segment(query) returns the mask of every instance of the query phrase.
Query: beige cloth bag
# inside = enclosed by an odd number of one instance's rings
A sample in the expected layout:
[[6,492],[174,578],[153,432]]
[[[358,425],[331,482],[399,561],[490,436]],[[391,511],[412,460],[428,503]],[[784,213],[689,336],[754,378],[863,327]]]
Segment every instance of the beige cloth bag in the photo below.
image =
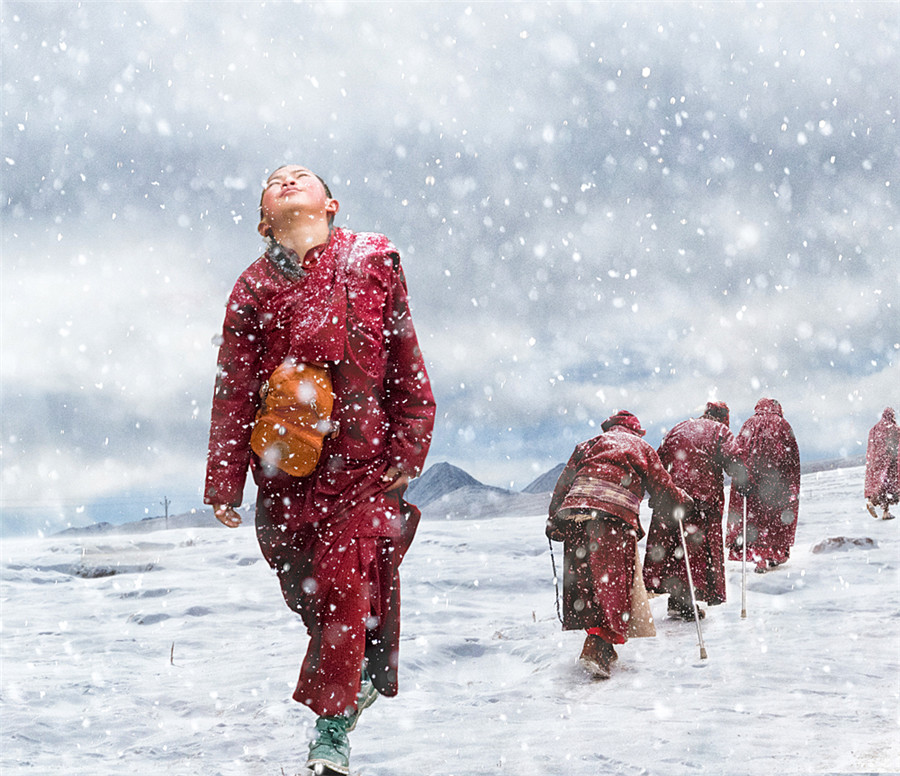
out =
[[648,637],[654,637],[656,632],[649,601],[649,597],[643,581],[642,565],[638,548],[636,546],[635,559],[635,570],[633,582],[630,594],[630,616],[627,626],[626,634],[627,638]]

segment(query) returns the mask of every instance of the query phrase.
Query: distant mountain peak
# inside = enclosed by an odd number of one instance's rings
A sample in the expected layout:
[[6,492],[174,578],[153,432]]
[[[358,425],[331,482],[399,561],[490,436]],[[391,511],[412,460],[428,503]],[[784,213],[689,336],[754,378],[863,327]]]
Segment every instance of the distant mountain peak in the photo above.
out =
[[559,463],[551,469],[538,477],[522,490],[523,493],[533,494],[549,492],[553,491],[560,476],[565,467],[565,463]]
[[483,486],[480,482],[463,470],[446,462],[440,462],[431,466],[418,478],[411,483],[405,496],[408,500],[421,508],[460,488],[470,486]]

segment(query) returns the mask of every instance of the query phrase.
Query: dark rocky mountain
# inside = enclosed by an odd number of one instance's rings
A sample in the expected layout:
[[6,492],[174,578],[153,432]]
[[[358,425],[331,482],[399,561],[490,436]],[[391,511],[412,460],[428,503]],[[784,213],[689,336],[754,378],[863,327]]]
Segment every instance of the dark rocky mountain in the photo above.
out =
[[521,491],[530,494],[553,492],[558,479],[565,467],[565,463],[559,463],[551,469],[538,477]]
[[[532,490],[519,492],[483,484],[463,470],[448,463],[442,462],[432,466],[410,485],[406,495],[409,501],[416,504],[427,518],[450,519],[466,519],[546,512],[549,501],[547,490],[551,490],[559,474],[553,475],[555,469],[540,477],[528,487]],[[551,480],[552,484],[545,490],[540,489]]]
[[466,486],[455,490],[430,503],[422,511],[425,519],[476,519],[492,517],[519,516],[530,514],[546,515],[550,497],[548,493],[530,494],[481,485],[479,486]]
[[412,481],[406,493],[406,498],[421,508],[460,488],[467,487],[483,488],[487,487],[463,470],[446,462],[440,462],[431,466],[418,478]]

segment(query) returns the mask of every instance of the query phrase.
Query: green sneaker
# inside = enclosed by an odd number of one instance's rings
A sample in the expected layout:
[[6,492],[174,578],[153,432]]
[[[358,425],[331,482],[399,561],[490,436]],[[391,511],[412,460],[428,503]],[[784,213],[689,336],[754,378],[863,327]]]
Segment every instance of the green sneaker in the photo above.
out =
[[365,670],[362,674],[360,690],[357,697],[357,707],[354,712],[347,714],[347,732],[352,732],[355,728],[361,713],[376,701],[379,695],[372,681]]
[[334,717],[318,717],[315,726],[318,737],[310,744],[307,768],[318,774],[349,774],[349,759],[350,747],[347,735],[347,718],[343,716]]

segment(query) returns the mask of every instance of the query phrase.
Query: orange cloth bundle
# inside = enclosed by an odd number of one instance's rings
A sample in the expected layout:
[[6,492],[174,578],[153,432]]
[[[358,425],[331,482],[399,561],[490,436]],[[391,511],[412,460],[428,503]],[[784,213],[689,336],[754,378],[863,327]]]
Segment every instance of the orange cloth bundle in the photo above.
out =
[[258,413],[251,437],[251,447],[263,462],[294,476],[305,477],[314,470],[321,454],[325,438],[337,432],[330,419],[334,402],[331,378],[327,367],[319,364],[298,364],[288,359],[277,368],[263,387],[263,404]]

